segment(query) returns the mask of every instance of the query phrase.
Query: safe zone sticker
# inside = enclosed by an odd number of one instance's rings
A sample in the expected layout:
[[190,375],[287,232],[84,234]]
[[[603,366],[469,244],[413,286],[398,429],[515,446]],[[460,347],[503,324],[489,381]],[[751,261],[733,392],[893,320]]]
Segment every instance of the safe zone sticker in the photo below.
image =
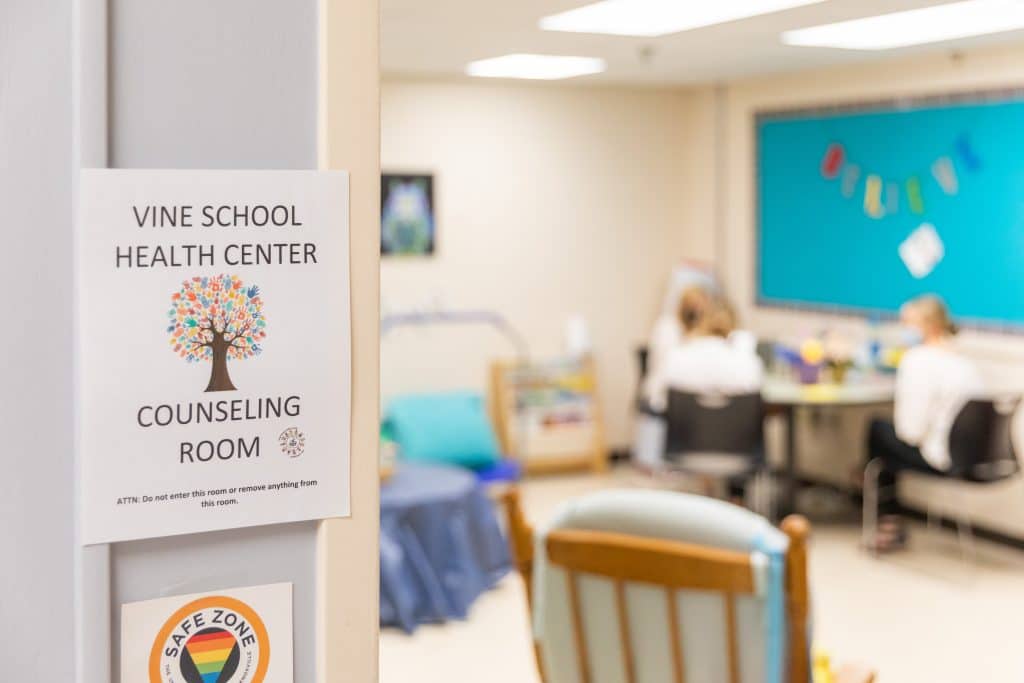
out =
[[293,683],[293,663],[292,585],[287,583],[232,589],[223,592],[180,596],[126,604],[122,606],[121,681],[127,683]]

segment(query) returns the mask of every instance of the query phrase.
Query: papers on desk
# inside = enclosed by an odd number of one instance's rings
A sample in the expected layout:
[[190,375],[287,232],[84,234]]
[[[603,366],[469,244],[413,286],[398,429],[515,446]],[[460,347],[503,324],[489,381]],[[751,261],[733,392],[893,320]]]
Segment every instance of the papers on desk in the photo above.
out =
[[839,385],[833,384],[815,384],[811,385],[805,385],[802,389],[806,399],[811,402],[829,402],[836,401],[840,396]]

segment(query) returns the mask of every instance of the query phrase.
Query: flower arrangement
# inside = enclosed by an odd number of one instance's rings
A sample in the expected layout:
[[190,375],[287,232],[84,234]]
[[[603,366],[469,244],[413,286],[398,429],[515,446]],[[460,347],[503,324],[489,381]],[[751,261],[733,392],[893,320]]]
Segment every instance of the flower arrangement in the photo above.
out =
[[853,354],[852,347],[847,338],[835,332],[829,331],[819,335],[805,338],[797,344],[795,349],[780,349],[777,354],[792,367],[801,383],[814,384],[822,382],[823,372],[827,373],[826,380],[839,384],[845,381],[847,371],[853,366]]

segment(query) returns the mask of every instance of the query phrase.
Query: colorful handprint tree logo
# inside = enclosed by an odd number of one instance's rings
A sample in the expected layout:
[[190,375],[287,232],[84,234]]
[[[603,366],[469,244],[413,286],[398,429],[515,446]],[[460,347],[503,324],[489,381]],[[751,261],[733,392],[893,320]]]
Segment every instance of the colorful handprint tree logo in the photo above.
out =
[[253,285],[248,287],[235,275],[222,274],[212,277],[194,277],[183,282],[181,289],[172,295],[167,331],[172,350],[189,363],[211,361],[211,373],[206,392],[236,390],[228,371],[228,360],[244,360],[260,354],[266,334],[266,324],[259,287]]

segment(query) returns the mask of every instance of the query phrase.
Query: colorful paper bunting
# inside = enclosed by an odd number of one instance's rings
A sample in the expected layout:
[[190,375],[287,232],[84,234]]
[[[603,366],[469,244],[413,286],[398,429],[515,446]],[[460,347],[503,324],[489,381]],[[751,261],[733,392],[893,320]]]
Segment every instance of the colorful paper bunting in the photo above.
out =
[[916,176],[911,176],[906,182],[906,187],[908,202],[910,208],[912,212],[919,215],[924,213],[925,209],[919,178]]
[[844,197],[851,198],[855,193],[860,174],[860,169],[858,165],[854,164],[847,164],[843,171],[842,184],[841,191]]
[[951,158],[943,156],[939,158],[932,164],[931,169],[933,175],[940,186],[947,195],[955,195],[958,191],[958,181],[954,167]]
[[871,217],[877,219],[881,218],[885,215],[885,211],[882,205],[882,192],[883,184],[880,176],[873,174],[869,174],[866,179],[864,201],[864,211]]
[[899,193],[900,191],[899,184],[894,182],[888,182],[886,188],[886,212],[890,214],[894,214],[898,212],[899,208]]
[[968,135],[963,132],[957,139],[954,145],[955,150],[958,157],[964,166],[971,172],[978,172],[981,168],[981,162],[971,145]]
[[831,143],[827,149],[821,165],[821,171],[823,176],[827,179],[834,179],[838,176],[845,160],[845,149],[840,143]]
[[[863,208],[866,214],[875,219],[897,214],[900,209],[901,184],[906,194],[907,206],[912,213],[919,215],[925,214],[924,193],[920,174],[911,175],[902,182],[885,181],[880,174],[867,173],[864,186]],[[831,142],[827,147],[821,161],[820,172],[825,179],[840,179],[840,191],[845,198],[852,198],[857,192],[862,169],[857,163],[848,163],[845,147],[841,143]],[[929,169],[933,178],[946,195],[953,196],[959,192],[959,177],[952,157],[943,155],[934,160]],[[962,133],[953,144],[954,155],[963,169],[977,173],[982,167],[982,161],[971,144],[967,133]]]

